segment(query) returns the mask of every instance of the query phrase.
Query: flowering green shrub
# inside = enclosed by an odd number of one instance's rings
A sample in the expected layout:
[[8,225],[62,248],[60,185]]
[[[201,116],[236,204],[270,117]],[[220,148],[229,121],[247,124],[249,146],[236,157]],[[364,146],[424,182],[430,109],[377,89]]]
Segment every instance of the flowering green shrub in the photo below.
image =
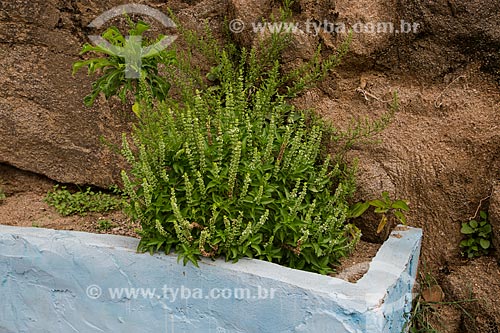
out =
[[139,250],[152,252],[161,249],[168,253],[174,249],[184,261],[196,263],[201,256],[213,258],[220,256],[235,261],[244,256],[262,259],[292,267],[326,274],[332,271],[331,265],[349,253],[359,237],[359,231],[347,221],[349,206],[347,200],[355,189],[353,170],[321,154],[323,128],[321,123],[294,109],[278,92],[282,83],[279,62],[274,62],[256,78],[252,63],[257,62],[256,53],[243,51],[237,62],[225,52],[221,53],[218,75],[219,84],[196,94],[192,102],[151,107],[144,103],[141,121],[133,134],[136,154],[124,135],[122,152],[132,167],[130,175],[122,171],[125,190],[130,198],[129,213],[143,225]]
[[[285,32],[272,33],[267,39],[263,38],[249,51],[231,44],[221,49],[208,28],[204,37],[177,24],[188,48],[165,51],[157,56],[144,58],[140,78],[126,79],[123,55],[111,54],[104,49],[84,46],[84,52],[92,51],[108,55],[75,63],[74,70],[87,66],[91,75],[98,69],[103,69],[101,77],[94,82],[92,94],[86,97],[85,102],[90,105],[101,92],[107,97],[118,96],[124,103],[129,92],[133,92],[135,104],[132,109],[138,117],[131,138],[123,136],[122,154],[130,164],[129,172],[121,172],[128,201],[126,208],[131,217],[142,224],[140,251],[176,251],[185,264],[190,261],[196,265],[201,256],[215,258],[221,256],[235,261],[244,256],[263,259],[291,267],[325,274],[331,272],[334,265],[353,248],[360,236],[359,230],[347,220],[355,214],[359,214],[366,203],[360,203],[349,209],[347,200],[355,191],[354,170],[343,162],[344,153],[357,142],[367,140],[387,126],[397,108],[397,95],[389,112],[378,120],[360,121],[344,132],[308,113],[296,110],[288,101],[323,80],[347,53],[350,37],[336,51],[325,58],[319,47],[312,60],[288,72],[279,67],[281,54],[290,43],[290,35]],[[126,47],[119,31],[112,27],[102,36],[115,46]],[[207,73],[192,63],[196,52],[213,66]],[[134,23],[129,20],[131,27],[130,35],[140,36],[149,28],[144,22]],[[290,6],[294,1],[285,1],[282,21],[291,14]]]

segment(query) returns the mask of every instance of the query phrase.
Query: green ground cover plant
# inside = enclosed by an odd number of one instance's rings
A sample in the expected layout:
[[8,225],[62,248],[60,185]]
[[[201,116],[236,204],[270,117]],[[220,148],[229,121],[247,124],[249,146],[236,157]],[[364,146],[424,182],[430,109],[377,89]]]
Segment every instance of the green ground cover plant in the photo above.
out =
[[111,229],[115,226],[111,220],[107,219],[101,219],[103,220],[99,220],[97,228],[99,231],[103,231],[103,232],[107,231]]
[[95,192],[90,187],[83,191],[71,192],[64,186],[56,185],[53,190],[48,192],[44,199],[47,204],[55,208],[57,212],[63,216],[79,215],[83,216],[90,212],[97,212],[102,213],[120,209],[123,204],[123,198],[119,196],[116,196],[99,191]]
[[465,239],[460,242],[460,246],[462,249],[462,255],[469,258],[477,257],[488,254],[491,248],[492,227],[488,220],[488,214],[484,211],[480,211],[479,219],[474,218],[467,222],[462,223],[461,232],[464,235]]

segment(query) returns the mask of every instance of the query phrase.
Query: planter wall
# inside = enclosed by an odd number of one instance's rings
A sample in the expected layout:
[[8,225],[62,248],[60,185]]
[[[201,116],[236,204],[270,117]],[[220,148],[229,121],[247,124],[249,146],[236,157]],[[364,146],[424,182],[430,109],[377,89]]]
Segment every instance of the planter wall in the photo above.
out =
[[227,263],[221,260],[200,262],[200,268],[178,264],[176,256],[139,254],[135,252],[138,240],[125,237],[43,229],[0,226],[0,332],[256,332],[401,332],[411,306],[412,290],[417,268],[422,233],[420,229],[401,227],[391,235],[371,263],[368,273],[355,284],[335,278],[291,269],[258,260],[240,260],[237,264]]

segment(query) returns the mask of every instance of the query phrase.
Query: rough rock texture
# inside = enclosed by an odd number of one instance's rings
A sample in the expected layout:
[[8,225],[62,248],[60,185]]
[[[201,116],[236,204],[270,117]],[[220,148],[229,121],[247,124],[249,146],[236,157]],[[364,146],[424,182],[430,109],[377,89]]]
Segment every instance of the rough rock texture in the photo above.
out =
[[[83,97],[90,92],[91,79],[87,78],[83,69],[73,78],[71,72],[72,64],[78,60],[81,47],[88,39],[87,35],[96,32],[88,29],[87,25],[105,11],[126,1],[37,1],[0,1],[0,80],[2,84],[0,95],[0,162],[45,175],[60,182],[96,185],[106,187],[120,180],[119,173],[125,166],[122,160],[103,143],[101,138],[112,144],[120,144],[122,132],[128,132],[134,119],[129,107],[121,106],[118,102],[99,100],[93,108],[86,108],[83,104]],[[221,16],[220,1],[204,1],[194,6],[198,17],[189,12],[188,4],[180,3],[173,7],[186,21],[195,22],[206,18],[214,9]],[[159,6],[152,1],[137,1],[154,7]],[[162,28],[153,26],[153,30]]]
[[401,0],[398,7],[402,19],[414,21],[420,23],[422,29],[418,35],[399,35],[401,39],[409,42],[414,46],[405,49],[396,44],[394,52],[398,53],[400,61],[404,68],[421,71],[421,75],[429,77],[448,74],[454,67],[466,64],[473,59],[482,59],[482,69],[500,76],[500,28],[498,24],[500,20],[500,9],[496,0],[461,0],[439,1],[413,0]]
[[[396,22],[397,16],[396,0],[378,1],[363,0],[359,1],[341,0],[336,2],[335,9],[337,16],[337,20],[340,24],[344,24],[349,29],[353,29],[353,41],[351,45],[349,58],[352,64],[360,66],[372,66],[375,60],[381,52],[384,52],[391,44],[394,35],[390,33],[362,33],[366,29],[370,29],[369,23],[377,24],[381,22]],[[345,38],[347,33],[339,33],[339,38]],[[362,23],[364,28],[358,28],[356,25]],[[398,25],[394,25],[394,29],[399,29]]]
[[[351,160],[358,159],[358,200],[376,199],[386,189],[394,197],[410,200],[409,224],[424,228],[422,261],[428,269],[437,273],[451,269],[459,262],[460,224],[474,215],[479,202],[490,194],[492,182],[500,177],[500,92],[498,84],[498,57],[500,53],[499,40],[499,10],[492,1],[456,1],[450,2],[462,9],[456,18],[450,18],[439,1],[421,2],[417,7],[405,6],[398,7],[397,18],[421,23],[424,30],[416,34],[390,36],[388,46],[363,54],[361,49],[354,49],[339,70],[316,89],[304,95],[297,103],[303,107],[313,107],[326,118],[332,120],[339,128],[347,128],[352,118],[377,117],[387,110],[387,102],[391,100],[391,93],[397,90],[400,101],[400,109],[391,125],[376,137],[380,142],[373,144],[357,144],[348,156]],[[488,302],[498,299],[498,288],[488,287],[491,278],[482,279],[484,274],[494,263],[490,261],[471,262],[470,268],[463,268],[471,274],[461,281],[463,288],[470,280],[485,291],[476,295]],[[368,240],[381,241],[387,236],[385,230],[380,236],[373,232],[381,217],[369,214],[357,222]],[[479,324],[492,323],[491,318],[499,318],[499,307],[480,306],[480,310],[472,303],[467,309]],[[460,295],[448,284],[444,284],[448,300],[457,300]],[[448,312],[439,310],[440,315],[446,317]],[[460,272],[454,276],[458,284]],[[471,36],[481,36],[479,42]],[[452,333],[456,326],[448,325]],[[359,35],[354,35],[354,46]],[[468,332],[463,326],[459,331]],[[473,327],[470,322],[464,327]]]
[[495,333],[500,331],[500,305],[498,301],[498,290],[500,290],[500,270],[492,258],[485,257],[466,263],[465,265],[456,267],[451,274],[444,278],[443,285],[449,293],[449,300],[460,301],[460,305],[466,311],[461,311],[461,325],[460,330],[454,332],[487,333]]
[[256,35],[253,30],[253,25],[263,21],[268,17],[271,10],[271,0],[231,0],[229,4],[228,12],[231,23],[230,27],[236,40],[242,45],[250,48]]
[[82,102],[83,96],[90,91],[90,82],[82,71],[74,79],[71,75],[71,64],[78,59],[78,53],[84,39],[80,18],[79,9],[57,1],[1,1],[0,6],[0,77],[2,83],[2,90],[0,94],[0,162],[7,163],[23,169],[39,173],[62,182],[89,183],[104,186],[109,185],[119,177],[117,171],[121,167],[115,156],[100,141],[100,137],[104,137],[114,143],[121,133],[126,130],[128,119],[111,110],[104,102],[92,109],[86,109]]
[[[52,0],[48,1],[12,1],[0,3],[0,48],[3,89],[0,95],[0,134],[2,141],[0,148],[0,162],[43,174],[62,182],[89,183],[105,186],[116,180],[118,171],[123,165],[117,163],[116,158],[99,140],[101,136],[112,142],[118,142],[119,136],[133,119],[125,108],[122,114],[111,111],[109,105],[103,101],[93,109],[85,109],[80,101],[90,89],[90,80],[81,72],[74,79],[70,74],[71,64],[78,59],[78,51],[90,31],[85,27],[101,13],[125,1],[83,1],[67,2]],[[351,56],[346,59],[346,66],[357,65],[349,70],[354,74],[363,66],[369,67],[394,66],[434,77],[448,73],[468,59],[479,58],[484,69],[495,71],[498,66],[498,9],[494,1],[455,1],[444,5],[439,2],[431,3],[414,0],[396,1],[356,2],[342,0],[321,2],[301,0],[293,6],[296,21],[304,25],[308,22],[345,24],[348,28],[359,22],[396,22],[400,19],[419,22],[423,29],[417,34],[371,34],[355,33],[351,49]],[[247,27],[246,32],[236,37],[242,44],[250,44],[252,37],[250,26],[272,12],[277,14],[276,3],[266,0],[253,0],[252,5],[237,0],[223,1],[208,0],[196,3],[189,1],[175,1],[169,4],[185,22],[193,23],[208,19],[211,26],[223,24],[216,19],[226,16],[242,19]],[[293,57],[306,59],[311,56],[311,49],[322,41],[328,49],[334,47],[346,35],[341,33],[309,36],[303,27],[296,35],[294,46],[286,59],[293,63]],[[323,86],[333,94],[339,94],[336,83],[328,82]],[[166,4],[155,1],[138,1],[165,10]]]
[[442,304],[444,305],[432,305],[436,312],[433,312],[433,315],[428,317],[430,325],[434,328],[436,332],[443,333],[452,333],[465,332],[462,328],[461,330],[462,325],[463,317],[462,319],[463,312],[458,306],[452,305]]
[[493,245],[496,257],[500,266],[500,182],[495,182],[493,186],[492,195],[491,193],[489,208],[488,212],[489,217],[489,221],[492,226],[493,232]]

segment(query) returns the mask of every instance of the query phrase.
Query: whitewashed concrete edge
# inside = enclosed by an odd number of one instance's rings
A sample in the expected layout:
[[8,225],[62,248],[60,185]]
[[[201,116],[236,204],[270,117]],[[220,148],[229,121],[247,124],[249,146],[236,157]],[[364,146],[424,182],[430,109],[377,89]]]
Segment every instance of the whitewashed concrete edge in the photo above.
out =
[[[417,269],[422,233],[420,229],[401,227],[386,241],[370,264],[369,272],[355,284],[331,277],[287,268],[263,261],[244,259],[235,264],[218,261],[203,260],[199,268],[178,264],[176,256],[159,254],[152,255],[135,253],[138,239],[118,236],[35,228],[0,226],[0,333],[21,332],[278,332],[401,332],[407,315],[411,308],[412,291]],[[109,288],[155,288],[155,297],[111,296]],[[251,293],[252,297],[240,299],[219,297],[215,299],[207,294],[213,290],[234,290],[246,287]],[[173,292],[179,292],[202,290],[204,297],[173,300]],[[89,286],[98,286],[102,292],[99,298],[88,297]],[[274,290],[274,299],[262,298],[260,292]]]

